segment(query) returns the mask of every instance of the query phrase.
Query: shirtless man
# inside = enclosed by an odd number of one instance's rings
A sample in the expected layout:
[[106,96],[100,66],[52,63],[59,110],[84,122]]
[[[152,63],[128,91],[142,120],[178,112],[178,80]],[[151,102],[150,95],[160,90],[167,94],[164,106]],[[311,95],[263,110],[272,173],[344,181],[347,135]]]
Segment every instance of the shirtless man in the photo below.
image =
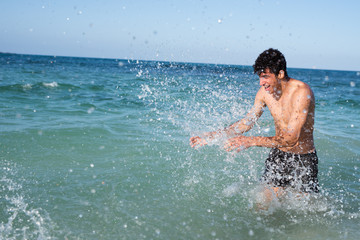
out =
[[[282,194],[286,188],[290,187],[298,192],[318,192],[317,166],[318,162],[313,137],[315,102],[314,95],[310,87],[304,82],[290,78],[287,73],[285,58],[281,52],[275,49],[270,48],[259,55],[253,67],[255,72],[260,78],[260,88],[256,95],[254,104],[252,108],[245,118],[222,130],[205,133],[203,137],[196,136],[189,139],[192,147],[197,147],[205,145],[212,140],[218,137],[225,136],[229,138],[226,142],[224,147],[226,151],[230,151],[235,150],[240,151],[253,146],[272,148],[265,162],[265,170],[261,180],[268,186],[265,196],[268,202],[273,196],[278,196]],[[265,107],[268,107],[274,120],[275,126],[275,136],[270,137],[258,136],[243,136],[243,134],[251,129],[256,121],[262,114]]]

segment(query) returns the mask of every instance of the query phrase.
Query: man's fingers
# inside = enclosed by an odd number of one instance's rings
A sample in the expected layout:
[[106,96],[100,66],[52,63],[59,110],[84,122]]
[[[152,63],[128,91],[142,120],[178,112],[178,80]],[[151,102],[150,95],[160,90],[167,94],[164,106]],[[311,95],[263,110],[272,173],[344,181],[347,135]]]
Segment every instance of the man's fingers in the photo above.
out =
[[190,138],[190,143],[191,147],[198,147],[203,146],[207,144],[206,140],[205,140],[198,136]]

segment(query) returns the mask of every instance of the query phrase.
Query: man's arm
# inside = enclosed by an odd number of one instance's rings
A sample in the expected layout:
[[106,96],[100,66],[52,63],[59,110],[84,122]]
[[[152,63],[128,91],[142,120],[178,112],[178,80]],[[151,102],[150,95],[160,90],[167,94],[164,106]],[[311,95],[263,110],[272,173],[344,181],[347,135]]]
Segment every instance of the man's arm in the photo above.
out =
[[224,133],[229,137],[240,135],[244,133],[249,131],[253,127],[255,123],[261,116],[264,110],[265,106],[265,104],[261,97],[261,95],[260,90],[256,96],[253,107],[251,109],[247,115],[241,120],[237,122],[236,122],[223,130]]
[[265,104],[262,98],[262,94],[259,90],[255,98],[254,104],[252,108],[246,116],[246,117],[239,121],[222,130],[219,130],[212,132],[205,133],[203,137],[198,136],[190,138],[190,143],[192,147],[207,145],[211,141],[217,138],[224,136],[230,137],[233,136],[237,136],[242,134],[250,130],[254,125],[257,120],[262,114],[265,108]]
[[306,122],[310,106],[312,99],[306,96],[311,96],[311,91],[308,87],[304,87],[297,89],[294,94],[295,98],[293,102],[293,105],[288,124],[284,129],[282,129],[278,135],[271,137],[261,137],[263,136],[249,137],[241,136],[229,139],[225,145],[225,150],[230,151],[237,149],[241,150],[252,146],[267,147],[272,148],[291,147],[297,144],[299,139],[302,128]]

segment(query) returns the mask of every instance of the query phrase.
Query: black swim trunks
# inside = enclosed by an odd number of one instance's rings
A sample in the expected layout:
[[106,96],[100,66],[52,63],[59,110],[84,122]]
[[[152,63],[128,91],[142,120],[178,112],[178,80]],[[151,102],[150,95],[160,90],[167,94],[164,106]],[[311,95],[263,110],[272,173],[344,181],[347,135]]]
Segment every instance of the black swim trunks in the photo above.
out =
[[282,151],[276,148],[272,148],[270,152],[268,157],[265,162],[265,170],[262,179],[264,182],[275,186],[283,187],[287,187],[289,186],[303,192],[318,192],[318,180],[317,176],[318,172],[318,158],[316,152],[305,154],[295,154]]

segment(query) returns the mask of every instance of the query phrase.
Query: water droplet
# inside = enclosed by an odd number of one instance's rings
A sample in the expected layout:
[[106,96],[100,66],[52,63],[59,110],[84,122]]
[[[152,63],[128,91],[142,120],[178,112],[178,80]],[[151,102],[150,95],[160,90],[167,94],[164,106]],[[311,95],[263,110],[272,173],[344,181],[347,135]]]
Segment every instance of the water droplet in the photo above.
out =
[[94,113],[92,112],[96,109],[93,107],[92,107],[88,109],[87,112],[89,114]]
[[219,24],[222,23],[222,19],[218,19],[218,22]]
[[91,189],[91,193],[94,194],[96,193],[96,190],[95,189]]
[[136,77],[141,77],[143,73],[143,71],[141,70],[137,73]]
[[351,87],[355,87],[356,85],[356,83],[352,81],[351,80],[350,85]]
[[94,166],[94,164],[90,164],[90,167],[93,168]]
[[253,236],[254,234],[253,230],[249,230],[249,236]]

